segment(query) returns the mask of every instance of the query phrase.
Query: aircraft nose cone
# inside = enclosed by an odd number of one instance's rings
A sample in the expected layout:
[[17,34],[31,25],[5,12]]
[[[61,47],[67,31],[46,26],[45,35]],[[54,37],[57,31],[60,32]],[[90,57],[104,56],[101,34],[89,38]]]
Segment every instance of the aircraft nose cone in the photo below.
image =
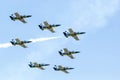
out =
[[27,17],[32,17],[32,15],[28,15]]
[[85,34],[87,32],[82,32],[79,34]]
[[59,24],[55,25],[58,26],[62,26]]

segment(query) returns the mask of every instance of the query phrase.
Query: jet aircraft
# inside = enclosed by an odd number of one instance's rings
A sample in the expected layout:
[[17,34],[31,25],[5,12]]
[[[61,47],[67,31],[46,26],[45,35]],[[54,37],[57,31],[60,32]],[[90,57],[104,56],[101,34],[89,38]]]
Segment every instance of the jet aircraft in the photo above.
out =
[[41,30],[47,29],[53,33],[55,32],[53,28],[56,27],[60,26],[60,24],[50,24],[46,21],[43,22],[44,25],[40,24],[41,25],[38,25]]
[[15,46],[18,45],[24,48],[26,48],[28,47],[24,44],[29,43],[33,42],[31,41],[20,41],[20,39],[18,38],[14,39],[16,40],[12,39],[12,41],[10,41],[11,44]]
[[45,66],[49,66],[51,64],[39,64],[35,62],[30,62],[29,67],[32,68],[38,68],[42,70],[44,70],[46,69],[42,67]]
[[75,68],[65,67],[64,67],[60,65],[56,66],[56,65],[52,68],[56,71],[63,71],[65,73],[70,73],[66,70],[70,70]]
[[67,30],[70,32],[65,31],[64,33],[63,31],[64,36],[67,38],[70,36],[74,38],[75,40],[79,40],[78,36],[76,35],[85,34],[85,32],[75,32],[70,28]]
[[[31,17],[32,15],[20,15],[18,12],[14,13],[14,15],[12,13],[11,16],[9,16],[11,20],[15,21],[15,20],[18,20],[24,23],[28,23],[24,20],[24,18],[28,18]],[[15,15],[15,16],[14,16]]]
[[[72,54],[80,53],[80,51],[70,51],[66,48],[65,48],[62,50],[58,51],[61,56],[65,56],[66,55],[72,59],[74,59],[73,55]],[[63,51],[64,49],[64,53]]]

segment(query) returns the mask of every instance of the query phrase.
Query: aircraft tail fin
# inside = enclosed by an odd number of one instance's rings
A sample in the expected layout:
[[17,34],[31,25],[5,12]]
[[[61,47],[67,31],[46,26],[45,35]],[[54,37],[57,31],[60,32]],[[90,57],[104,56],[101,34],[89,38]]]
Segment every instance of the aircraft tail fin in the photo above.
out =
[[14,40],[12,38],[12,41],[10,41],[11,44],[15,46],[16,44]]
[[68,38],[68,34],[65,32],[63,32],[64,36],[67,38]]
[[43,25],[38,25],[41,30],[44,30],[42,26]]
[[15,21],[15,19],[11,16],[9,16],[11,20]]
[[63,55],[63,54],[60,50],[59,53],[62,57]]

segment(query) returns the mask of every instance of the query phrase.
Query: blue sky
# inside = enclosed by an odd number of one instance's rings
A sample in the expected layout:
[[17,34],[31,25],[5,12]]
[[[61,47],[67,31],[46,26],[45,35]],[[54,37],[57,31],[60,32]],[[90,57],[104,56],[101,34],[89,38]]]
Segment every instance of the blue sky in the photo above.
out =
[[[120,0],[59,0],[61,1],[53,0],[39,0],[31,1],[17,0],[12,0],[8,2],[8,0],[1,1],[0,13],[1,11],[0,19],[1,23],[0,40],[0,44],[9,42],[11,39],[19,37],[22,40],[28,40],[32,38],[55,37],[60,37],[62,38],[42,42],[27,44],[28,48],[26,49],[18,46],[14,47],[14,46],[6,48],[0,48],[0,64],[1,62],[0,70],[1,80],[41,80],[71,80],[75,79],[84,80],[120,80],[120,53],[119,49],[120,43],[119,44],[120,39],[119,35],[120,33],[119,29],[120,23],[119,24],[120,18]],[[63,36],[62,32],[66,30],[71,27],[75,31],[85,31],[87,34],[79,36],[80,41],[76,41],[72,38],[67,39]],[[13,12],[18,12],[21,14],[29,14],[33,16],[29,19],[25,19],[28,23],[24,24],[18,21],[11,21],[9,17]],[[55,28],[56,33],[52,33],[46,30],[42,32],[38,27],[38,25],[45,20],[52,24],[61,24],[60,27]],[[78,50],[82,52],[79,54],[74,54],[75,58],[76,59],[72,60],[67,57],[61,57],[58,53],[58,51],[66,46],[70,50]],[[31,69],[28,65],[30,61],[35,61],[39,63],[47,63],[52,64],[48,67],[45,68],[47,69],[43,71],[38,69]],[[70,67],[74,67],[75,69],[70,71],[70,74],[65,74],[62,72],[55,72],[52,68],[55,64],[57,65],[59,64]]]

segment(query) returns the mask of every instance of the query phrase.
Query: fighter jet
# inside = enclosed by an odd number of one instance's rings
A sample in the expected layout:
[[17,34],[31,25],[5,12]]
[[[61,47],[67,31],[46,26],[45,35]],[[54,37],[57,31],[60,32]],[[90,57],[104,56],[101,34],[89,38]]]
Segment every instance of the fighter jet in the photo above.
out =
[[70,70],[75,68],[66,67],[62,67],[61,65],[56,66],[56,65],[52,68],[56,71],[63,71],[65,73],[70,73],[66,70]]
[[10,41],[11,44],[15,46],[18,45],[24,48],[26,48],[28,47],[24,44],[29,43],[33,42],[31,41],[20,41],[20,39],[18,38],[14,39],[16,40],[12,39],[12,41]]
[[[18,12],[14,13],[14,15],[12,13],[11,16],[9,16],[11,20],[15,21],[15,20],[18,20],[24,23],[28,23],[24,20],[24,18],[28,18],[31,17],[32,15],[20,15]],[[14,16],[15,15],[15,16]]]
[[53,33],[56,32],[52,29],[55,27],[57,27],[61,25],[59,24],[51,24],[53,25],[49,24],[47,23],[49,22],[45,21],[42,23],[45,25],[39,24],[41,25],[38,25],[41,30],[43,30],[47,29]]
[[[80,53],[80,51],[70,51],[66,48],[65,48],[62,50],[58,51],[61,56],[65,56],[66,55],[72,59],[74,59],[73,55],[72,54]],[[64,53],[63,51],[64,49]]]
[[42,67],[45,66],[49,66],[51,64],[39,64],[35,62],[30,62],[30,64],[28,64],[30,68],[38,68],[42,70],[44,70],[46,69]]
[[63,31],[64,36],[67,38],[70,36],[74,38],[75,40],[79,40],[78,36],[76,35],[85,34],[85,32],[75,32],[70,28],[67,30],[70,32],[65,31],[64,33]]

